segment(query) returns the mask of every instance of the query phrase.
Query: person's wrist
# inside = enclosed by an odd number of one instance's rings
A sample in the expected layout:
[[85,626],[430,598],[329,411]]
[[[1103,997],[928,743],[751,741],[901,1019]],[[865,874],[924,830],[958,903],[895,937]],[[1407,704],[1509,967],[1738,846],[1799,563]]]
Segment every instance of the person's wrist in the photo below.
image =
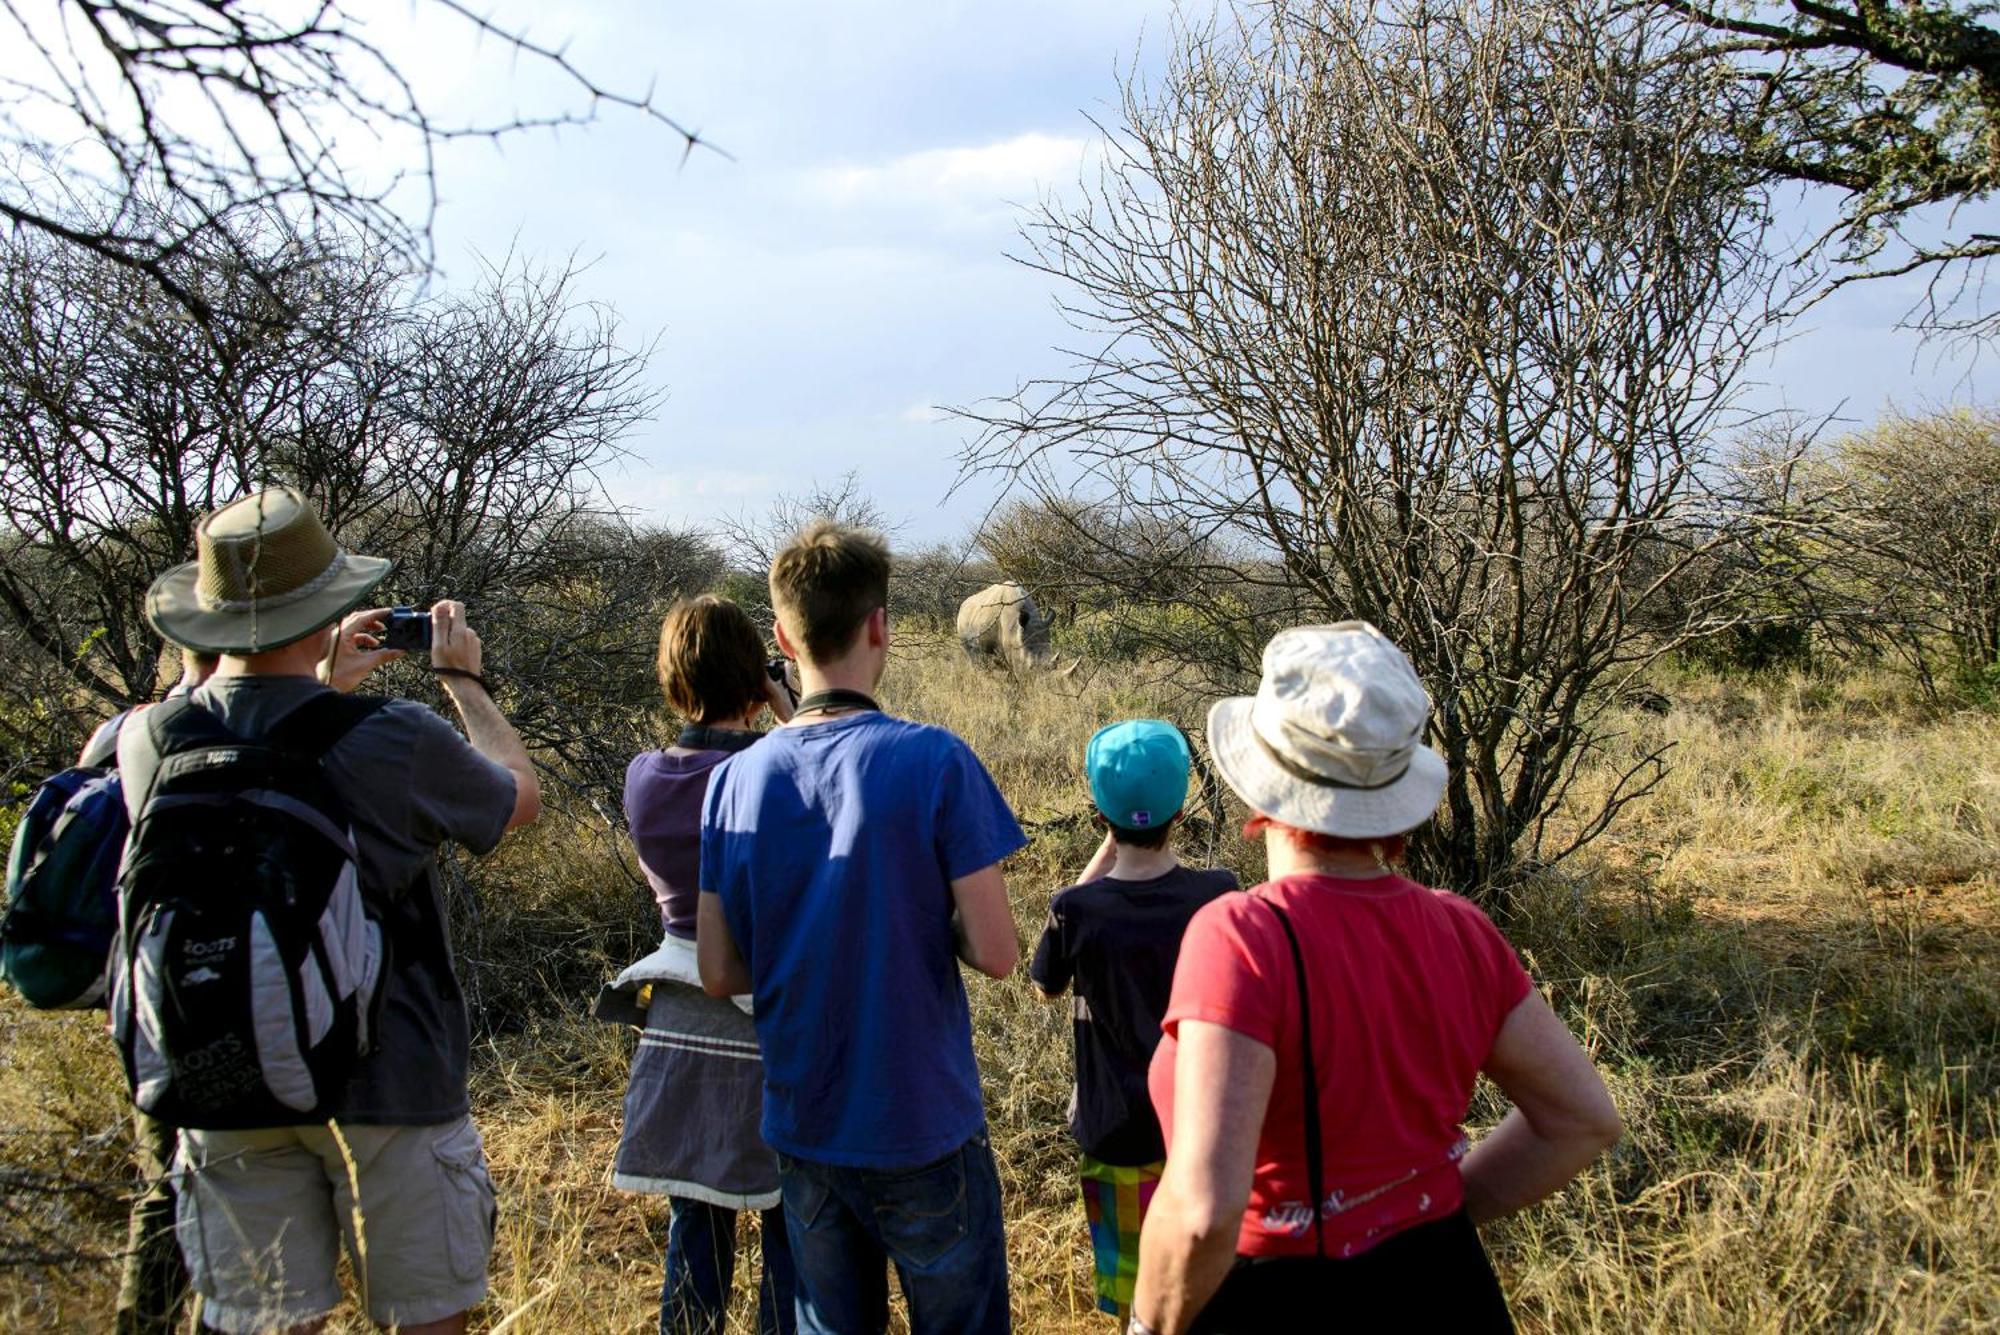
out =
[[455,666],[432,664],[431,672],[441,679],[448,692],[454,694],[465,685],[475,686],[490,699],[492,695],[491,685],[478,671]]

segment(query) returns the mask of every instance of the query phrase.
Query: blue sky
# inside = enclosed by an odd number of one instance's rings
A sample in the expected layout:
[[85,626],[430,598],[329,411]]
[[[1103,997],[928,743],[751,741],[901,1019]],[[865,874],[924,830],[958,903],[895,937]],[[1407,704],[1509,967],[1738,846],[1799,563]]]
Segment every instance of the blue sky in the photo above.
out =
[[[1073,180],[1123,67],[1159,54],[1172,7],[1140,0],[813,4],[790,1],[721,6],[596,0],[532,9],[531,31],[612,85],[639,90],[656,81],[660,106],[729,150],[735,161],[699,152],[679,165],[680,144],[657,127],[615,112],[590,129],[453,147],[441,158],[437,247],[448,281],[473,273],[472,251],[577,257],[589,263],[578,293],[616,307],[634,341],[659,336],[650,374],[667,394],[656,419],[628,442],[637,457],[611,478],[619,500],[660,518],[694,525],[853,469],[910,541],[961,536],[994,497],[990,484],[965,487],[947,502],[965,429],[930,408],[997,395],[1062,365],[1051,283],[1008,261],[1024,202]],[[1977,397],[1977,364],[1893,328],[1913,289],[1866,285],[1817,308],[1759,368],[1753,403],[1870,421],[1890,401],[1913,408]],[[448,21],[393,7],[434,109],[545,107],[554,90],[545,72],[471,54]]]

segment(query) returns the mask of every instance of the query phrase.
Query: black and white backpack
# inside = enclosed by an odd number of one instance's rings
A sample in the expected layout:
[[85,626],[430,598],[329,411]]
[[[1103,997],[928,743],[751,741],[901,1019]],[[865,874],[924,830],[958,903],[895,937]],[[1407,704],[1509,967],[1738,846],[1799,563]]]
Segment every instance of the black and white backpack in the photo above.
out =
[[111,1019],[136,1106],[168,1125],[206,1129],[249,1128],[321,1122],[373,1040],[379,993],[388,973],[385,934],[363,900],[349,815],[320,765],[328,750],[386,702],[328,692],[312,697],[257,741],[245,740],[189,699],[169,700],[142,717],[160,760],[151,776],[126,775],[144,795],[126,850],[119,881],[119,934],[113,958]]

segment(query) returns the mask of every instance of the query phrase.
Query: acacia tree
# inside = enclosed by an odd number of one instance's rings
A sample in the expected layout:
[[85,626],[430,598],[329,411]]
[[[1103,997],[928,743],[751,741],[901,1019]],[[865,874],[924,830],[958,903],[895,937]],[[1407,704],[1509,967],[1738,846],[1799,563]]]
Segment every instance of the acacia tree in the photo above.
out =
[[859,473],[851,469],[830,483],[811,477],[800,490],[779,493],[759,512],[743,509],[715,521],[711,532],[727,559],[731,571],[722,589],[760,623],[769,627],[774,618],[769,598],[767,576],[773,559],[807,525],[820,519],[879,532],[892,538],[897,526],[889,523],[886,513],[862,488]]
[[1734,75],[1725,94],[1736,133],[1726,149],[1735,161],[1769,178],[1837,191],[1841,218],[1821,239],[1836,267],[1823,292],[1855,281],[1922,271],[1930,274],[1917,322],[1931,329],[1989,335],[2000,322],[2000,308],[1983,299],[1984,265],[2000,253],[2000,231],[1965,207],[1983,202],[2000,186],[2000,33],[1984,0],[1790,0],[1786,3],[1709,3],[1705,0],[1656,0],[1668,11],[1697,23],[1710,35],[1690,53],[1699,61],[1726,60]]
[[759,514],[744,509],[716,521],[715,533],[735,567],[746,574],[763,575],[777,555],[806,525],[821,519],[893,535],[895,528],[879,505],[862,488],[859,472],[851,469],[830,483],[813,478],[801,490],[778,493]]
[[[1169,668],[1193,663],[1210,682],[1254,674],[1263,644],[1294,603],[1284,571],[1276,563],[1217,532],[1205,519],[1197,525],[1184,507],[1130,494],[1108,501],[1087,499],[1050,488],[1032,499],[1018,498],[997,510],[979,529],[979,545],[1007,577],[1024,583],[1063,626],[1075,623],[1081,613],[1110,637],[1085,636],[1091,652],[1157,660]],[[1148,614],[1192,602],[1204,608],[1200,618]]]
[[1934,698],[1951,682],[1990,689],[2000,654],[2000,409],[1960,408],[1918,415],[1891,411],[1871,427],[1827,441],[1821,423],[1782,414],[1749,440],[1731,466],[1747,508],[1724,522],[1742,525],[1743,541],[1683,574],[1684,586],[1700,590],[1724,581],[1753,594],[1735,627],[1701,651],[1709,662],[1731,669],[1801,666],[1820,654],[1896,661]]
[[[233,289],[189,284],[179,258],[191,250],[231,254],[240,266],[272,257],[263,246],[262,217],[276,210],[305,232],[330,231],[415,272],[431,267],[430,223],[436,207],[435,151],[447,141],[583,125],[611,106],[655,122],[691,152],[699,138],[662,112],[651,95],[611,89],[565,53],[458,0],[424,0],[416,9],[460,27],[467,52],[552,73],[560,93],[541,111],[485,122],[438,114],[398,63],[380,25],[406,23],[409,17],[342,0],[0,0],[0,46],[10,57],[0,77],[0,220],[63,246],[85,250],[144,277],[155,292],[203,323]],[[372,175],[353,158],[356,145],[400,168]],[[275,282],[256,294],[265,308],[291,290]]]
[[1851,599],[1875,610],[1854,629],[1860,641],[1886,647],[1904,659],[1927,689],[1934,691],[1940,665],[1974,679],[2000,665],[2000,411],[1962,409],[1923,416],[1892,414],[1869,429],[1838,440],[1825,454],[1814,480],[1829,514],[1825,539],[1837,553],[1822,575]]
[[[1769,280],[1761,200],[1724,162],[1710,68],[1690,59],[1687,27],[1599,0],[1442,4],[1429,0],[1273,0],[1238,4],[1221,23],[1181,28],[1158,82],[1128,81],[1104,173],[1074,201],[1047,200],[1028,230],[1028,263],[1063,280],[1070,321],[1091,337],[1072,376],[1029,384],[1003,404],[967,413],[984,427],[966,462],[1008,472],[1053,514],[1142,517],[1233,556],[1229,578],[1182,585],[1174,606],[1225,647],[1283,621],[1357,616],[1373,621],[1409,652],[1438,703],[1430,737],[1451,765],[1444,808],[1413,849],[1428,870],[1471,887],[1503,877],[1519,857],[1556,859],[1595,835],[1661,772],[1659,754],[1630,755],[1614,791],[1551,838],[1548,825],[1586,754],[1613,741],[1605,705],[1642,666],[1723,621],[1737,589],[1710,589],[1642,636],[1634,623],[1692,562],[1735,538],[1710,490],[1709,447],[1759,333]],[[1250,666],[1189,636],[1183,654],[1238,688]],[[1144,582],[1118,585],[1121,606],[1148,606]]]
[[[366,253],[316,248],[272,223],[251,262],[238,265],[233,244],[183,253],[171,269],[176,283],[211,298],[209,321],[167,318],[147,298],[150,279],[113,260],[29,234],[0,247],[0,620],[17,708],[0,712],[17,756],[46,765],[95,715],[154,697],[162,685],[162,644],[141,615],[145,588],[162,568],[193,557],[193,526],[204,512],[272,480],[302,486],[344,544],[398,559],[388,594],[413,603],[449,595],[475,602],[503,652],[542,621],[528,614],[539,600],[643,599],[653,586],[621,579],[607,530],[625,531],[595,475],[654,400],[642,381],[646,353],[622,348],[613,316],[571,297],[568,271],[496,267],[469,293],[419,296],[410,279]],[[568,677],[583,689],[645,670],[582,672],[574,660]],[[305,319],[269,319],[256,305],[273,282],[284,285],[272,301]],[[557,640],[572,655],[595,642],[569,628]],[[556,647],[530,653],[560,683]],[[575,730],[575,711],[549,710],[550,725]]]

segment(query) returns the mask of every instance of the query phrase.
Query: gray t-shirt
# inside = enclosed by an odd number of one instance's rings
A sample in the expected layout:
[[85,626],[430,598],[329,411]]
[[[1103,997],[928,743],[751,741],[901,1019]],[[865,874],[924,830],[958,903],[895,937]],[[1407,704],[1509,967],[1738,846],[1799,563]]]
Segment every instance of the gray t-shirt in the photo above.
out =
[[[464,999],[453,970],[444,907],[435,879],[434,852],[449,839],[480,854],[497,845],[515,805],[515,779],[507,769],[477,753],[457,730],[431,709],[410,701],[392,700],[346,735],[326,756],[326,770],[353,823],[363,893],[380,916],[392,947],[392,970],[383,1000],[377,1048],[360,1066],[336,1106],[335,1116],[357,1123],[424,1125],[452,1120],[469,1112],[467,1084],[469,1029]],[[304,677],[228,676],[212,679],[194,692],[192,699],[240,736],[253,741],[326,686]],[[150,710],[139,713],[121,730],[118,752],[126,797],[135,821],[158,756],[153,732],[144,725]]]

